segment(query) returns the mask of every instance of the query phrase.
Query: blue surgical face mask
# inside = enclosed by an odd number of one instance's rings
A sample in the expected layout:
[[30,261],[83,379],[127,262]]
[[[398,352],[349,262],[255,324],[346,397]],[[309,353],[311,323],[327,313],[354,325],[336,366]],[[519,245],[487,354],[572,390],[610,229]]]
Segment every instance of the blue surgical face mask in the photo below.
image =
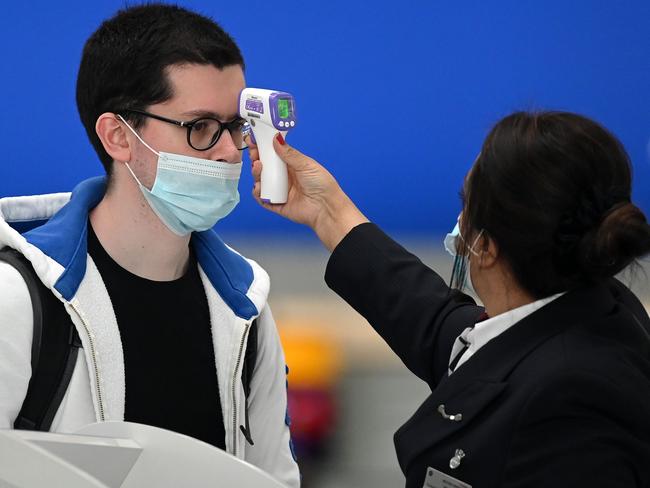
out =
[[460,234],[459,221],[457,220],[456,224],[452,231],[445,236],[444,241],[444,246],[447,252],[453,257],[457,257],[457,247]]
[[151,191],[140,182],[126,162],[126,165],[153,211],[166,226],[175,234],[183,236],[195,231],[203,231],[212,227],[221,219],[228,215],[239,202],[238,184],[243,163],[230,163],[197,158],[190,156],[154,151],[122,117],[118,115],[139,140],[158,157],[157,172]]

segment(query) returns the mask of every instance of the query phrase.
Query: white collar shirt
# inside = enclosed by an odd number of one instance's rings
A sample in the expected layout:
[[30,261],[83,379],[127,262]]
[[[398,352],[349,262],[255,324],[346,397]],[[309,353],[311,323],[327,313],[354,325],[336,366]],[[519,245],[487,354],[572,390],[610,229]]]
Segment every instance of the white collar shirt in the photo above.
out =
[[[458,353],[462,354],[453,370],[457,369],[468,360],[482,347],[490,341],[504,332],[521,320],[550,303],[564,294],[564,292],[548,297],[544,298],[511,310],[477,323],[473,328],[469,327],[464,330],[456,340],[452,348],[449,363],[451,363]],[[465,343],[467,343],[466,350],[462,352]],[[451,368],[447,373],[452,374]]]

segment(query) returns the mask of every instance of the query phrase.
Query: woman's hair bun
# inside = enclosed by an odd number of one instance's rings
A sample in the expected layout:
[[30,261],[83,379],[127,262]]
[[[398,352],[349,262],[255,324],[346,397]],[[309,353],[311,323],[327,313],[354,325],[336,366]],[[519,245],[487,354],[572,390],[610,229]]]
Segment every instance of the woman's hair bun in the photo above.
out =
[[616,204],[607,211],[600,223],[592,232],[585,233],[580,242],[578,258],[580,268],[585,277],[594,278],[605,278],[613,276],[637,259],[650,253],[650,227],[643,212],[628,200]]

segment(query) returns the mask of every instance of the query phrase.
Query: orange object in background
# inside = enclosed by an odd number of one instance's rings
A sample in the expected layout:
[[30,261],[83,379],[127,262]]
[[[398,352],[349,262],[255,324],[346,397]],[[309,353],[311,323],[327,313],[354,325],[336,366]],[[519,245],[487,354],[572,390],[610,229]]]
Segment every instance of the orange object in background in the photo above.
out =
[[318,457],[323,451],[336,423],[336,388],[342,367],[341,356],[335,340],[327,331],[327,325],[309,321],[301,322],[293,321],[279,321],[279,329],[289,371],[288,378],[289,387],[288,392],[289,411],[291,418],[291,434],[298,459]]

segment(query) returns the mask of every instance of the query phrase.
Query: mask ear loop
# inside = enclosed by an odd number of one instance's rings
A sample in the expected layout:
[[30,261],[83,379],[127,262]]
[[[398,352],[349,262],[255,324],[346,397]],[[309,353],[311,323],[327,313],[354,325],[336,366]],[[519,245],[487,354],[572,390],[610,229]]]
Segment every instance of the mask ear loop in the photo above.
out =
[[[115,114],[129,129],[137,138],[141,143],[155,154],[160,157],[160,154],[148,145],[130,125],[120,114]],[[145,188],[137,177],[132,170],[130,166],[128,161],[123,162],[127,168],[136,182],[137,182],[139,186]]]
[[138,184],[140,187],[144,187],[132,170],[128,162],[124,162],[125,165],[131,174],[134,179]]
[[482,236],[484,232],[483,228],[476,237],[471,245],[467,248],[473,255],[478,257],[480,253],[474,250],[474,248],[479,240]]
[[160,156],[160,153],[147,144],[140,136],[130,125],[120,114],[117,114],[117,116],[129,129],[137,138],[142,144],[155,154],[155,155]]

